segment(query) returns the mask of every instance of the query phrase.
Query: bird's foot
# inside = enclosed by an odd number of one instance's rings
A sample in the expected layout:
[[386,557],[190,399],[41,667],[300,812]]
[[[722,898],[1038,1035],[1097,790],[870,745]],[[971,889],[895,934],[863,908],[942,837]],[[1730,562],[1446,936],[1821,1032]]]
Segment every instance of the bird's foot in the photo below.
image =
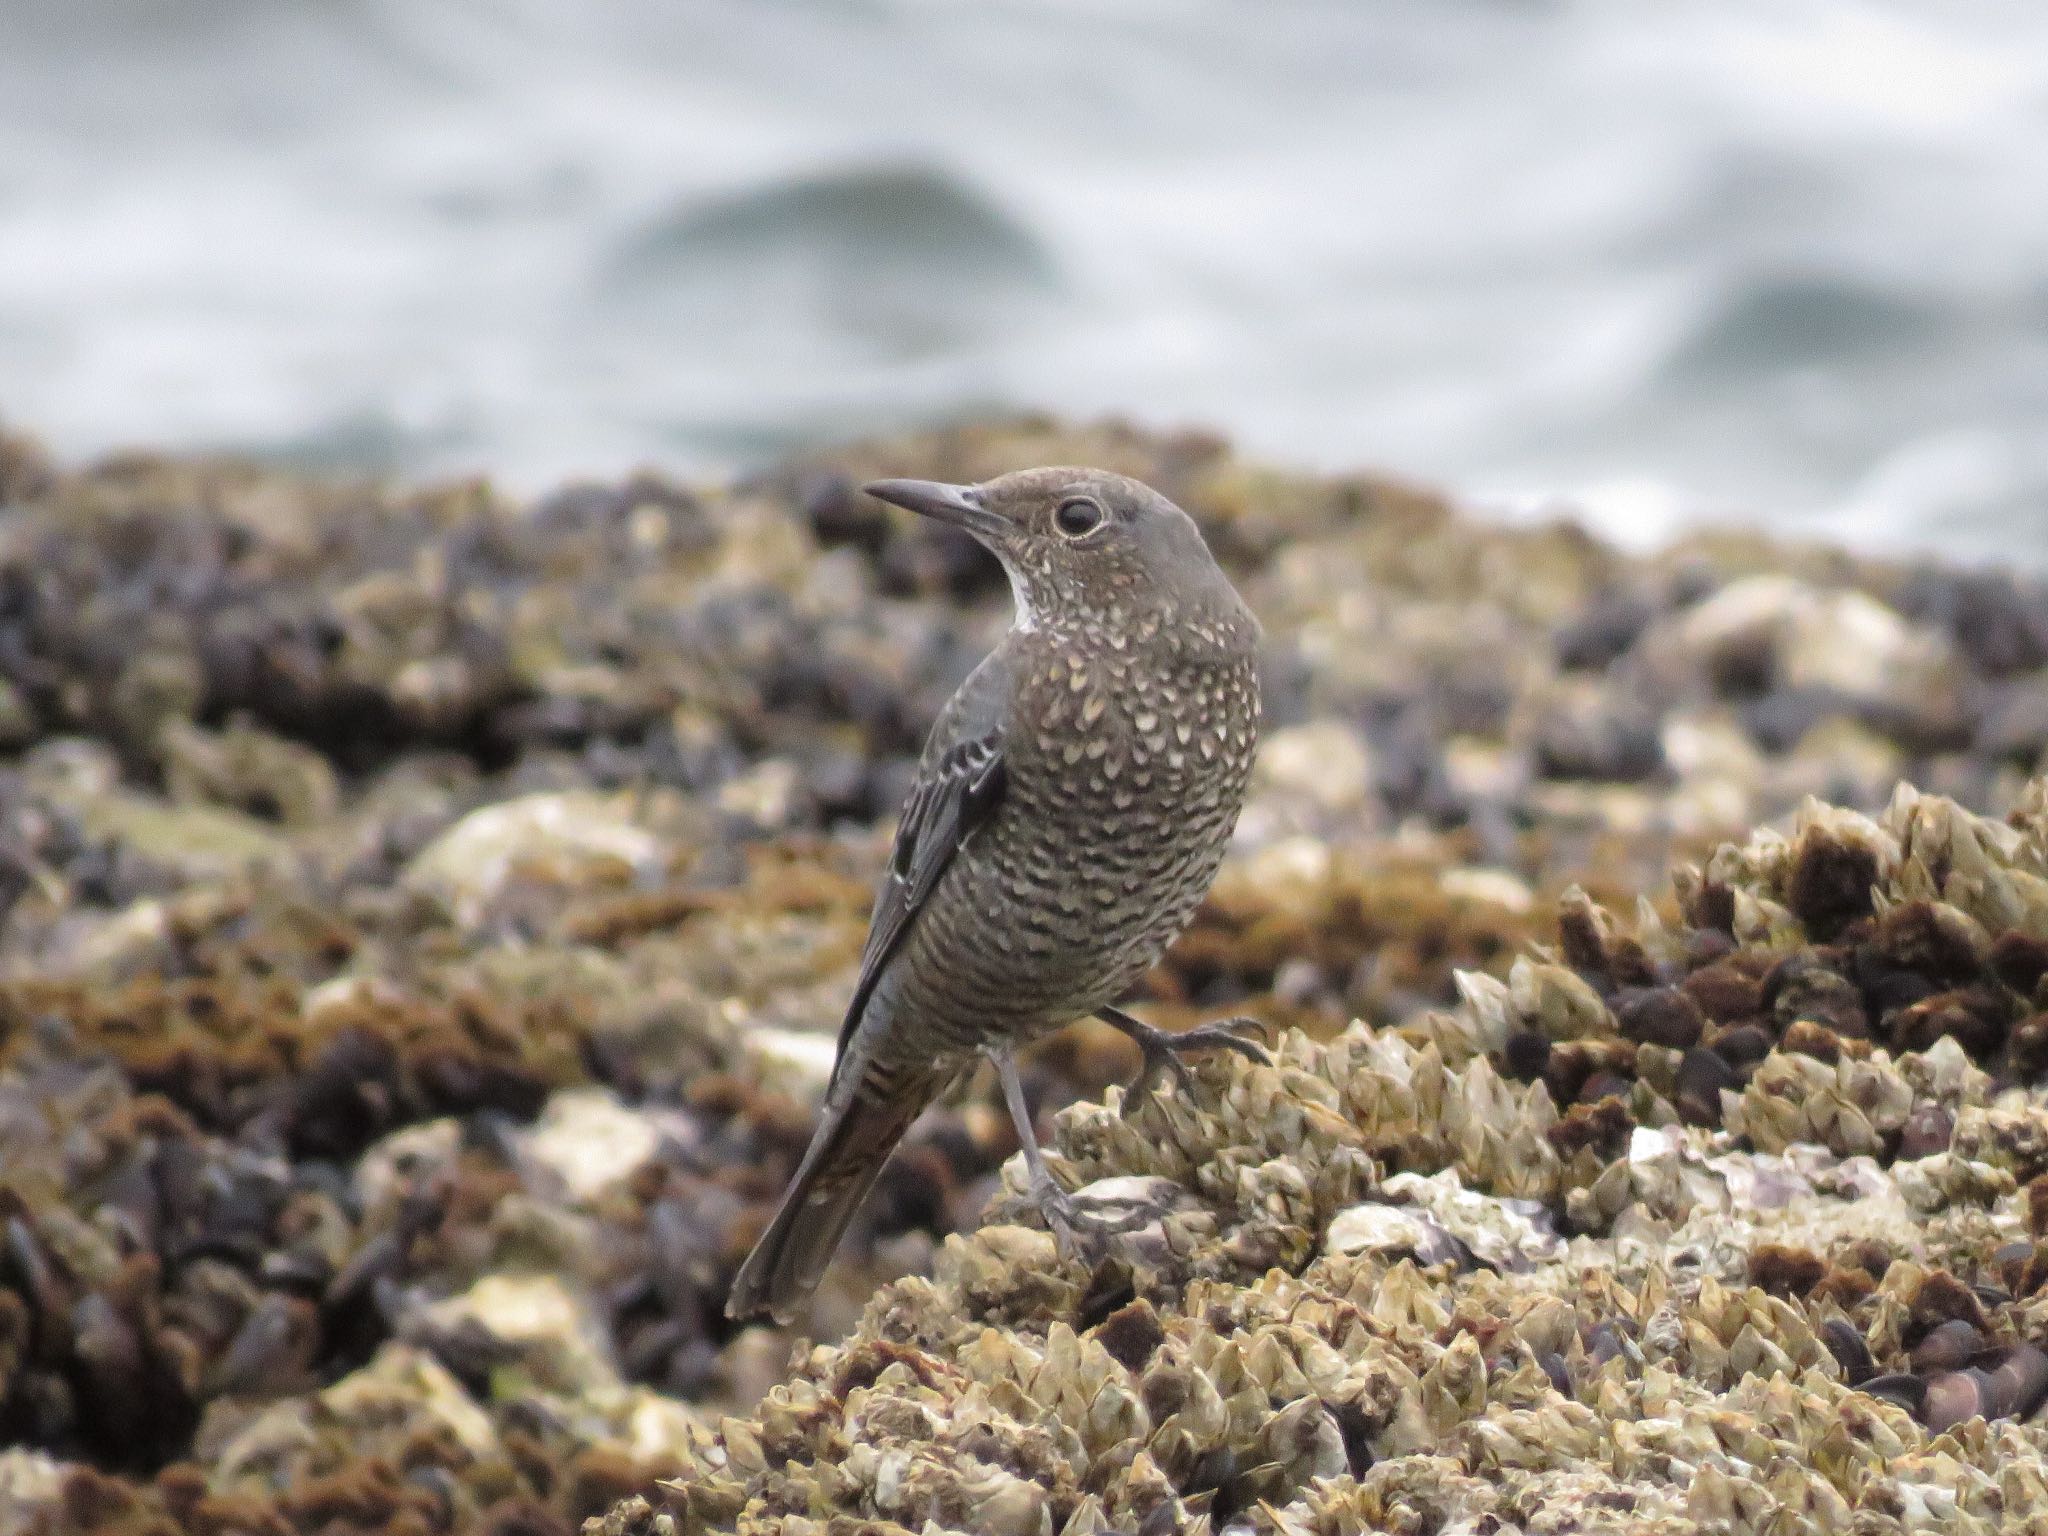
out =
[[1039,1147],[1013,1054],[1001,1050],[992,1055],[1028,1171],[1028,1190],[1052,1233],[1061,1258],[1094,1261],[1102,1256],[1106,1241],[1128,1228],[1119,1217],[1097,1214],[1065,1190],[1054,1177]]
[[1126,1200],[1099,1202],[1079,1200],[1059,1186],[1048,1173],[1042,1180],[1034,1177],[1030,1192],[1053,1236],[1062,1260],[1077,1260],[1093,1266],[1115,1256],[1116,1239],[1140,1230],[1158,1214],[1138,1202]]
[[1177,1033],[1160,1029],[1119,1010],[1104,1010],[1099,1016],[1132,1039],[1140,1048],[1143,1060],[1140,1073],[1123,1095],[1124,1115],[1134,1115],[1145,1100],[1153,1095],[1161,1078],[1170,1075],[1185,1095],[1192,1087],[1192,1077],[1183,1056],[1216,1049],[1230,1049],[1259,1064],[1271,1066],[1271,1056],[1260,1042],[1266,1032],[1262,1022],[1244,1015]]

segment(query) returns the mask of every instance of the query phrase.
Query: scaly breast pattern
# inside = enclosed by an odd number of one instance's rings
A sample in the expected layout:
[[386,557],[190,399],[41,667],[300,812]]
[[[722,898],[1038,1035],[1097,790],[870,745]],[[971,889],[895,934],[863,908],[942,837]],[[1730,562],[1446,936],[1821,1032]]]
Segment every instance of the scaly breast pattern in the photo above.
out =
[[1257,743],[1258,695],[1251,658],[1191,657],[1163,646],[1147,651],[1044,635],[1022,650],[1005,746],[1006,788],[1002,806],[949,870],[911,939],[895,1017],[934,1045],[965,1052],[994,1041],[1026,1039],[1117,1000],[1185,928],[1215,875],[1241,807]]

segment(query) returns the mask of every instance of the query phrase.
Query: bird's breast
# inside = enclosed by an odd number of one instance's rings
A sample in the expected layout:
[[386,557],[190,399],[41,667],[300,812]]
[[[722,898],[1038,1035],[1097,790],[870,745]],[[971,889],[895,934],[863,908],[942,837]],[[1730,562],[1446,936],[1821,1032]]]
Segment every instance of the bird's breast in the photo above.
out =
[[1039,658],[1018,680],[1004,726],[1004,794],[1000,806],[963,849],[918,924],[896,1007],[923,1022],[914,1047],[971,1050],[991,1039],[1022,1039],[1118,1000],[1185,927],[1213,879],[1241,805],[1256,746],[1258,701],[1252,664],[1148,666],[1130,654],[1056,652]]
[[1168,923],[1176,930],[1207,886],[1240,810],[1256,746],[1258,700],[1251,662],[1159,664],[1112,651],[1056,651],[1042,660],[1018,692],[1006,748],[1007,795],[998,840],[1029,884],[1051,880],[1050,903],[1101,924],[1103,943],[1113,946]]

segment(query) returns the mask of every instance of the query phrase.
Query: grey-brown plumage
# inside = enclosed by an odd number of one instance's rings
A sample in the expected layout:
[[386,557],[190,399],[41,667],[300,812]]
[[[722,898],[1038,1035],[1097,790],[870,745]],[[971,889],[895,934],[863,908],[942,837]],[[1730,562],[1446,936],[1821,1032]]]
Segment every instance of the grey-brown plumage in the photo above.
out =
[[853,1213],[911,1120],[977,1055],[995,1061],[1049,1222],[1070,1241],[1074,1216],[1039,1156],[1013,1061],[1016,1048],[1090,1013],[1132,1034],[1146,1054],[1140,1092],[1184,1050],[1223,1046],[1263,1056],[1232,1024],[1170,1036],[1113,1007],[1183,930],[1213,879],[1241,806],[1257,743],[1256,621],[1213,559],[1190,517],[1145,485],[1103,471],[1051,467],[1012,474],[973,488],[899,479],[867,487],[877,497],[968,529],[1004,563],[1016,602],[1015,625],[942,711],[924,751],[874,910],[820,1125],[779,1211],[735,1280],[727,1312],[791,1319],[815,1288]]

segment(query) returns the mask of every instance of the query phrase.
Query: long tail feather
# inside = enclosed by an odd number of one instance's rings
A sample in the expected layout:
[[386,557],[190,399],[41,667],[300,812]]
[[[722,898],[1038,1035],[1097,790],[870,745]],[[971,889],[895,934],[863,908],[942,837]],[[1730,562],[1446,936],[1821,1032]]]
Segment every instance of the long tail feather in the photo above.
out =
[[725,1308],[729,1317],[742,1320],[765,1312],[786,1325],[794,1320],[815,1291],[849,1223],[904,1132],[946,1083],[946,1076],[929,1072],[885,1079],[873,1068],[837,1108],[829,1107],[776,1214],[737,1275]]

